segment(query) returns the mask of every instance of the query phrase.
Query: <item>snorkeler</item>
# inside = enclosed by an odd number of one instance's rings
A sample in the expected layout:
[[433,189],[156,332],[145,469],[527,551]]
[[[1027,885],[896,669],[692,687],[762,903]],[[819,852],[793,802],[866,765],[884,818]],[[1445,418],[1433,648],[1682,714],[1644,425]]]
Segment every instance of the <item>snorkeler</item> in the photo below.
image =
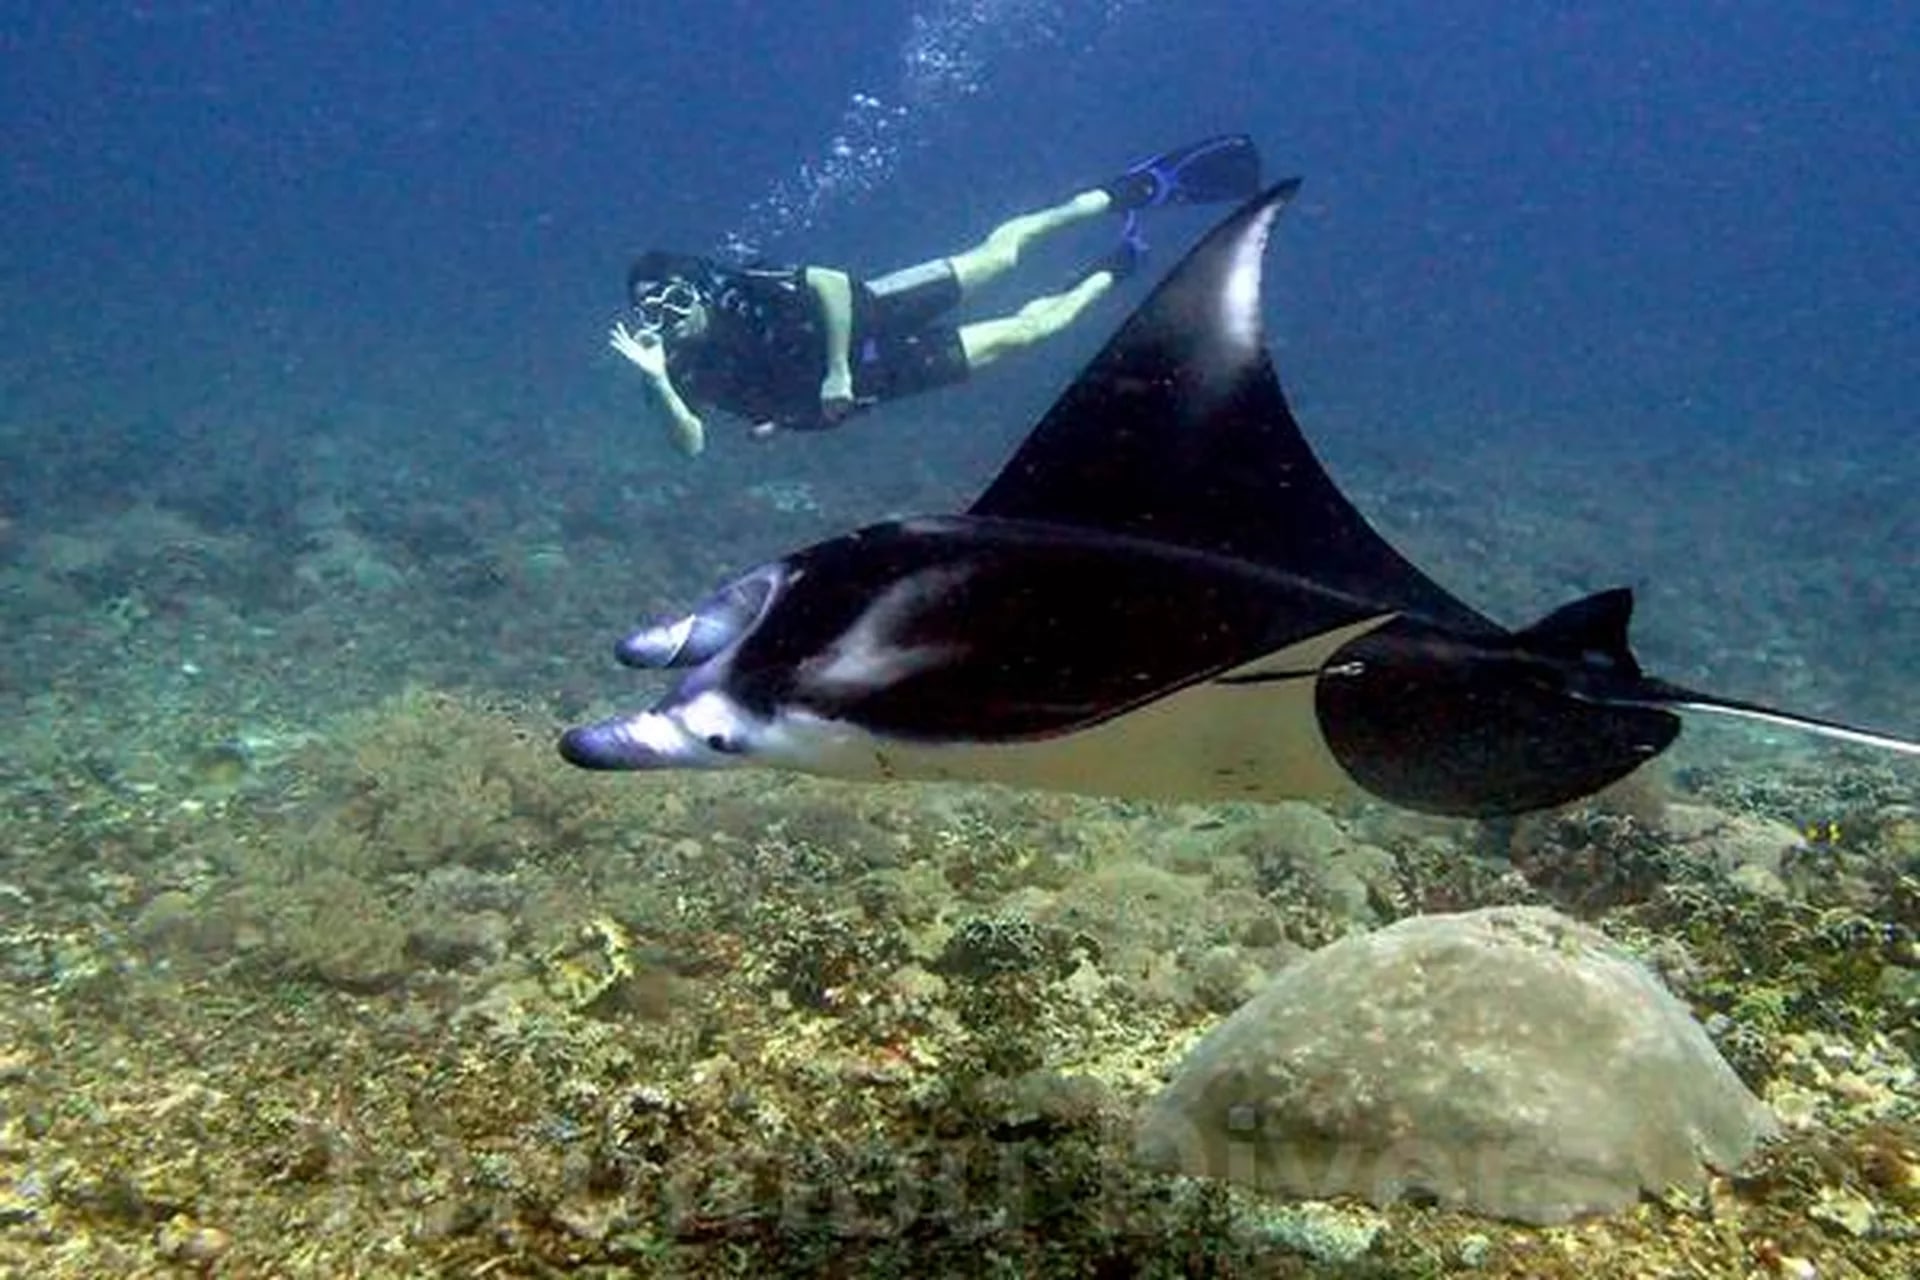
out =
[[[610,345],[644,373],[677,447],[691,457],[705,447],[704,410],[720,409],[752,422],[754,434],[831,428],[875,404],[962,381],[1005,355],[1058,334],[1136,268],[1147,247],[1137,222],[1141,210],[1168,205],[1238,201],[1256,194],[1260,180],[1258,151],[1244,134],[1206,139],[1144,160],[1116,177],[1054,206],[1012,218],[970,250],[864,280],[821,266],[733,268],[701,257],[652,250],[636,260],[628,274],[629,311],[611,329]],[[1126,215],[1119,243],[1065,291],[1034,298],[1012,314],[955,326],[939,320],[985,284],[1012,269],[1031,240],[1109,213]]]

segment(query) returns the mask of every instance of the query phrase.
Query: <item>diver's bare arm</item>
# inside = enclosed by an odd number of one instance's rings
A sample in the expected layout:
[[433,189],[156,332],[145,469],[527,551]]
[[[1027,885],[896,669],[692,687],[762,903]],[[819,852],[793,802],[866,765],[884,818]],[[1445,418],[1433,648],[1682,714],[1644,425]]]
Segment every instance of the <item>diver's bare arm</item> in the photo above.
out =
[[704,449],[704,426],[701,419],[687,405],[674,386],[666,368],[664,347],[657,334],[628,330],[623,323],[615,323],[609,334],[609,345],[637,367],[645,377],[668,416],[670,436],[677,449],[689,456],[697,456]]
[[849,360],[851,329],[852,291],[850,280],[845,273],[825,268],[807,267],[804,278],[818,300],[826,331],[827,367],[821,388],[822,410],[830,418],[839,418],[853,407],[854,394]]

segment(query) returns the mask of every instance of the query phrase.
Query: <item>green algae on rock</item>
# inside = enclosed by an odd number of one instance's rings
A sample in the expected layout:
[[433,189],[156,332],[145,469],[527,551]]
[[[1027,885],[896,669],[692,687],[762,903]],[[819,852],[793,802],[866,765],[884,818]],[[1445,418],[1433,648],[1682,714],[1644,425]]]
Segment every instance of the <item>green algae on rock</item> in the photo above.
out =
[[1642,1194],[1702,1186],[1707,1168],[1735,1168],[1776,1126],[1771,1114],[1739,1081],[1690,1014],[1645,968],[1600,933],[1548,909],[1501,907],[1456,915],[1418,917],[1328,946],[1285,968],[1261,994],[1201,1040],[1150,1108],[1139,1129],[1135,1154],[1150,1166],[1226,1179],[1293,1196],[1355,1195],[1381,1205],[1409,1195],[1477,1213],[1538,1224],[1627,1208]]

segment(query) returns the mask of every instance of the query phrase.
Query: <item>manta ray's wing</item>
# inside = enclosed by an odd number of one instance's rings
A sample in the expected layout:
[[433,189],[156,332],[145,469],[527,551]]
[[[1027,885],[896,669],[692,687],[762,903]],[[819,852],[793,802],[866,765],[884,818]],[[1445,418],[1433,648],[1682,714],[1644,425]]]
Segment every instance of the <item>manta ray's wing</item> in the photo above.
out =
[[1297,179],[1276,185],[1208,236],[1152,294],[1052,408],[968,513],[1076,526],[1161,541],[1256,563],[1363,602],[1371,611],[1410,614],[1462,634],[1503,634],[1498,626],[1444,590],[1392,548],[1341,493],[1310,449],[1285,399],[1265,343],[1260,307],[1263,252],[1275,221],[1300,184]]

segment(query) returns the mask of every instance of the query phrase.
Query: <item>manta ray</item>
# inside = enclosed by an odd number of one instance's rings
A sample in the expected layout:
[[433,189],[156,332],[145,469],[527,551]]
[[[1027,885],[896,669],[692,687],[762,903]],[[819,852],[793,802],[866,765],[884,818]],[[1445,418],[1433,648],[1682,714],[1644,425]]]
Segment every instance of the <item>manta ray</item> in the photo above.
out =
[[568,730],[558,744],[564,759],[588,769],[643,770],[761,766],[854,780],[970,780],[1108,796],[1197,801],[1369,796],[1430,813],[1493,818],[1555,806],[1592,794],[1662,753],[1679,735],[1682,710],[1745,716],[1912,755],[1920,744],[1693,690],[1645,674],[1629,648],[1630,590],[1602,590],[1512,631],[1459,600],[1393,549],[1338,489],[1297,426],[1267,350],[1261,321],[1262,261],[1271,230],[1299,180],[1272,186],[1209,233],[1125,322],[964,514],[890,520],[806,547],[725,584],[690,614],[639,630],[615,647],[621,663],[684,673],[651,709]]

